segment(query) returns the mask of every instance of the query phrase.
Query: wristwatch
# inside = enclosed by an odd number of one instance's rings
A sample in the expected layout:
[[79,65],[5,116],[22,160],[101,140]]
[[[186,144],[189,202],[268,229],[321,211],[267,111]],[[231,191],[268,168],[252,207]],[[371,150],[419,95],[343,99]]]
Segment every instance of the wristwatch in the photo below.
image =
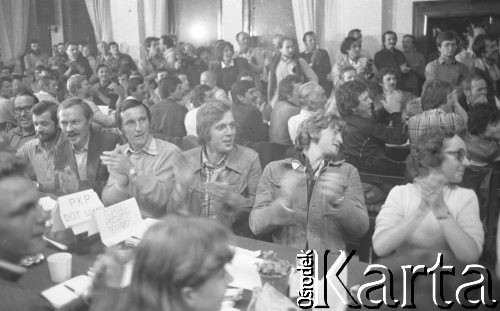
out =
[[138,174],[137,170],[133,167],[131,168],[130,169],[128,175],[129,180],[132,179],[132,178],[137,176]]

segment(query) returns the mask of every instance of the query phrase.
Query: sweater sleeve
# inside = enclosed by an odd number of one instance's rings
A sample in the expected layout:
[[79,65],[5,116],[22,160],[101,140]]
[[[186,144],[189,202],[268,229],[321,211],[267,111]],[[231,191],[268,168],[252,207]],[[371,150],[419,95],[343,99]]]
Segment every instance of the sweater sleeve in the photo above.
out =
[[456,221],[460,227],[462,229],[472,238],[478,247],[479,252],[482,253],[484,240],[484,232],[479,213],[479,204],[478,199],[474,191],[469,189],[458,188],[454,191],[460,191],[460,194],[456,197],[459,198],[455,203],[461,207],[457,211],[456,217]]

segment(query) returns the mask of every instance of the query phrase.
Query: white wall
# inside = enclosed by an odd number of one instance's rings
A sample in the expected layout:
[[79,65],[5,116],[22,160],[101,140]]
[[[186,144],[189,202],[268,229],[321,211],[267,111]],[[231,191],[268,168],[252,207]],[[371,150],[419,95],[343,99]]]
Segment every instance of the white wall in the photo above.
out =
[[222,4],[222,39],[231,42],[234,46],[236,51],[239,49],[235,37],[238,32],[242,31],[243,23],[243,17],[242,13],[243,5],[242,7],[243,0],[223,0]]

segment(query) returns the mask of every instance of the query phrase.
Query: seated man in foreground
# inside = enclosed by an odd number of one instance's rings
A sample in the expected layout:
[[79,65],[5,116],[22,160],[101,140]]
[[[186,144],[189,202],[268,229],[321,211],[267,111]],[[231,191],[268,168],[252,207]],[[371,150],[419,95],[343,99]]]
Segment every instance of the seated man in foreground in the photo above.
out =
[[23,257],[40,252],[46,246],[42,236],[45,230],[45,222],[48,218],[48,214],[44,213],[38,202],[39,197],[35,185],[28,177],[27,163],[20,157],[1,151],[0,157],[0,242],[0,289],[1,310],[53,310],[51,304],[36,292],[25,289],[16,283],[22,274],[26,272],[26,268],[17,265]]
[[183,174],[184,182],[177,181],[176,192],[172,197],[172,206],[169,202],[169,208],[183,214],[201,215],[222,222],[225,226],[233,229],[234,233],[247,236],[251,235],[248,225],[248,215],[253,205],[258,182],[261,172],[261,168],[258,153],[248,148],[234,144],[236,125],[230,106],[219,100],[203,105],[197,113],[197,134],[200,140],[201,147],[194,148],[183,153],[186,168]]
[[327,249],[334,250],[345,249],[347,239],[359,239],[368,231],[369,222],[359,175],[355,167],[342,161],[331,161],[330,158],[337,156],[342,142],[339,119],[331,119],[319,113],[304,121],[299,128],[296,141],[296,148],[300,153],[298,157],[272,162],[266,166],[259,182],[254,206],[249,219],[250,227],[256,235],[268,233],[272,233],[274,242],[300,249],[314,249],[319,252]]
[[117,112],[119,127],[129,142],[121,146],[117,146],[113,151],[105,152],[101,155],[101,160],[108,168],[110,176],[106,186],[103,191],[102,200],[106,206],[120,202],[129,198],[135,197],[141,209],[142,216],[159,218],[166,213],[166,204],[170,195],[174,181],[173,169],[179,150],[175,145],[153,137],[150,133],[151,114],[148,107],[136,99],[126,99]]

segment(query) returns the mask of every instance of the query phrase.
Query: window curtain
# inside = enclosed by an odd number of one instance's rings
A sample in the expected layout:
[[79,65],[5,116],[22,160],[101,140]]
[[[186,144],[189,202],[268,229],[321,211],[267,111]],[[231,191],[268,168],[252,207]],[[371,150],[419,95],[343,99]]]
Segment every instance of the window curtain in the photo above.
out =
[[112,25],[110,4],[110,0],[85,0],[85,2],[94,31],[96,41],[104,41],[108,42],[113,40],[112,29]]
[[316,31],[316,0],[292,0],[292,5],[295,24],[296,33],[297,39],[299,46],[299,50],[302,51],[306,48],[302,41],[302,37],[305,32],[310,31]]
[[141,58],[143,58],[145,54],[143,43],[146,37],[152,36],[159,37],[162,35],[168,34],[168,0],[138,0],[137,4],[138,8],[139,37],[142,48],[141,49]]
[[18,0],[14,1],[10,0],[0,0],[0,43],[1,49],[0,53],[3,60],[9,62],[20,57],[24,54],[27,42],[28,36],[29,6],[30,0]]

